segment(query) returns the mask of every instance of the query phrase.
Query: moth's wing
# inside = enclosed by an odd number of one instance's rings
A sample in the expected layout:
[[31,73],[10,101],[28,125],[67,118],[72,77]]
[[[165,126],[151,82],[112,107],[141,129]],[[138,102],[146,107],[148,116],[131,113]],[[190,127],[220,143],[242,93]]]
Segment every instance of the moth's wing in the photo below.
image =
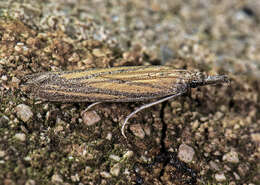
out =
[[39,73],[28,77],[30,83],[27,83],[31,90],[36,96],[46,100],[52,101],[73,102],[127,102],[140,101],[163,97],[181,92],[187,90],[187,77],[188,71],[184,70],[176,70],[169,67],[161,66],[138,66],[134,67],[120,67],[101,69],[92,69],[84,71],[53,72]]
[[[187,78],[182,75],[188,72],[185,70],[176,70],[168,67],[160,66],[139,66],[135,67],[127,67],[111,68],[114,70],[107,73],[99,71],[95,77],[86,79],[82,79],[81,82],[86,87],[90,89],[91,87],[95,91],[100,95],[105,95],[109,98],[105,99],[99,100],[97,101],[108,101],[115,102],[113,101],[123,102],[140,101],[157,98],[163,97],[181,92],[186,90],[187,86]],[[93,92],[91,89],[90,91],[85,93]]]

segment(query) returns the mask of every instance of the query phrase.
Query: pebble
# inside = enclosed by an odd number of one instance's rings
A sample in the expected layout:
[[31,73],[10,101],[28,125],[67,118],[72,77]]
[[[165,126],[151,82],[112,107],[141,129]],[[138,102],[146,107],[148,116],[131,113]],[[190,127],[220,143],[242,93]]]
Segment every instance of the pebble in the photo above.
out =
[[145,133],[140,124],[132,124],[134,125],[130,125],[130,129],[133,133],[133,134],[141,139],[144,139],[145,135]]
[[15,185],[16,183],[12,180],[8,178],[5,178],[3,182],[4,185]]
[[111,159],[112,159],[116,161],[120,161],[120,157],[116,155],[112,154],[108,157]]
[[83,122],[85,124],[88,126],[92,126],[94,125],[101,120],[100,116],[95,112],[97,111],[86,111],[88,112],[84,112],[82,116]]
[[232,151],[228,153],[223,156],[223,160],[226,161],[230,162],[231,163],[238,163],[239,161],[238,155],[237,152],[233,151]]
[[217,164],[218,163],[213,162],[215,161],[210,161],[209,163],[212,170],[219,171],[220,169]]
[[240,180],[240,176],[235,172],[233,172],[233,174],[236,180]]
[[126,152],[123,156],[123,158],[131,158],[133,156],[134,152],[130,150]]
[[74,63],[79,61],[80,59],[79,55],[77,53],[73,53],[71,57],[69,57],[68,61],[70,62],[74,62]]
[[73,175],[71,177],[72,182],[79,182],[80,180],[79,175],[77,174]]
[[97,57],[104,57],[105,55],[105,53],[100,49],[93,49],[93,54]]
[[1,150],[0,151],[0,157],[4,157],[5,155],[5,151]]
[[18,140],[23,141],[27,140],[26,139],[26,135],[23,133],[16,133],[14,137]]
[[120,172],[120,168],[121,170],[120,165],[118,162],[117,164],[116,164],[110,169],[110,173],[114,176],[118,176]]
[[55,174],[51,177],[51,181],[55,183],[62,183],[63,181],[62,177],[60,175],[56,174]]
[[91,173],[92,170],[90,166],[86,166],[84,172],[85,170],[86,175],[87,174]]
[[226,178],[224,174],[222,173],[218,173],[216,174],[215,175],[215,179],[219,182],[227,181],[226,180]]
[[30,120],[32,118],[33,114],[33,113],[30,107],[24,104],[18,104],[20,105],[16,106],[15,110],[16,110],[17,115],[22,121],[26,122]]
[[112,133],[110,132],[109,131],[106,137],[106,139],[110,141],[112,138]]
[[13,76],[11,81],[14,83],[19,83],[20,81],[18,78],[14,77]]
[[26,181],[25,185],[35,185],[36,183],[34,180],[30,179]]
[[105,171],[101,172],[100,171],[100,175],[104,178],[111,178],[111,177],[110,173],[109,173]]
[[191,162],[195,153],[194,149],[191,147],[185,144],[181,144],[179,148],[178,157],[181,161],[188,163]]
[[251,136],[252,140],[255,142],[260,144],[260,133],[252,133]]
[[62,131],[63,131],[63,126],[59,125],[56,127],[55,126],[54,133],[56,134]]
[[4,74],[1,78],[1,80],[6,81],[8,80],[8,77],[5,75]]

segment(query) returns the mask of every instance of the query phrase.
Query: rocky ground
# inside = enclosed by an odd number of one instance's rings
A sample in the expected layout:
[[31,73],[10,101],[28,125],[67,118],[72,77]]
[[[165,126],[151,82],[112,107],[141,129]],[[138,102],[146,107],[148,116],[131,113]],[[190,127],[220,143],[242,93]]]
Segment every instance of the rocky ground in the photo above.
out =
[[[203,0],[199,1],[165,0],[126,0],[104,1],[98,0],[86,1],[82,0],[52,1],[29,0],[0,1],[0,176],[0,184],[24,184],[28,185],[41,184],[227,184],[231,185],[242,184],[260,184],[260,118],[260,103],[259,99],[260,85],[260,1],[256,0]],[[125,117],[143,103],[106,103],[100,104],[88,111],[83,111],[90,103],[74,103],[68,104],[37,101],[20,90],[21,79],[27,74],[44,71],[87,69],[93,67],[105,67],[135,65],[157,65],[159,64],[206,72],[210,74],[227,74],[230,78],[232,83],[193,89],[189,94],[145,110],[137,114],[129,121],[131,125],[126,129],[127,141],[121,134],[121,125]]]

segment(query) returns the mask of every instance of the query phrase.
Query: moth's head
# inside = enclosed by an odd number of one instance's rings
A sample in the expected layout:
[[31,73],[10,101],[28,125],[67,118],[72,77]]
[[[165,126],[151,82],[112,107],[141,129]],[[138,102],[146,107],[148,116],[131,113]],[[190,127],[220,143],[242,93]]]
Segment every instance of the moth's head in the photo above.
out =
[[202,86],[204,83],[206,76],[206,75],[200,72],[196,72],[192,74],[190,79],[189,80],[189,85],[191,88],[195,88],[199,86]]
[[209,76],[204,73],[198,72],[194,73],[191,78],[189,83],[191,88],[195,88],[199,86],[209,85],[213,84],[230,83],[230,79],[225,75],[221,75]]

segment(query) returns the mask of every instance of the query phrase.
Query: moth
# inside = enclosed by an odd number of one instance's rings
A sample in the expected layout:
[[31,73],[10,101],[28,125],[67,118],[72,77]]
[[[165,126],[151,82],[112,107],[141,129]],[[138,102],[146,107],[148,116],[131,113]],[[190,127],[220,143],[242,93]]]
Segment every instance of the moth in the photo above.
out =
[[22,86],[23,90],[43,100],[58,102],[95,102],[88,107],[87,110],[97,104],[103,102],[136,102],[154,100],[147,104],[145,104],[138,108],[126,117],[122,126],[121,131],[122,135],[126,137],[124,130],[129,119],[135,114],[144,109],[163,102],[181,95],[193,88],[200,86],[223,83],[229,83],[229,78],[225,75],[208,76],[201,72],[190,71],[182,69],[178,69],[168,66],[126,66],[124,67],[117,67],[98,69],[93,69],[73,71],[44,72],[28,75],[24,77]]

